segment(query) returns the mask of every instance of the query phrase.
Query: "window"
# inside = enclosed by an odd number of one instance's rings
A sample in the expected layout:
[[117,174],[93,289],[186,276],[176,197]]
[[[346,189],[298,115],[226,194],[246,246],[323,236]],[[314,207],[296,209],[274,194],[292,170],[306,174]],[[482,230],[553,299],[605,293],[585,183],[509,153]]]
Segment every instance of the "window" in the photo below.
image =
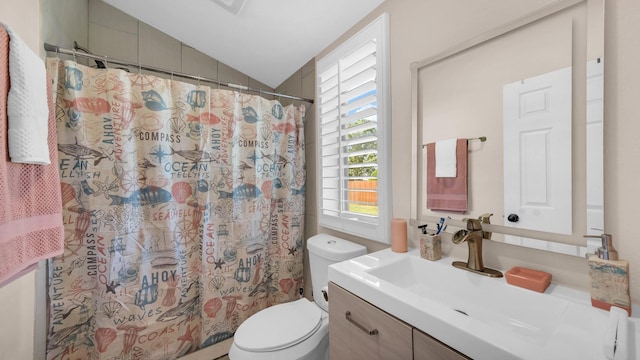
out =
[[390,150],[390,124],[388,33],[388,15],[384,14],[328,55],[317,62],[318,106],[318,157],[319,177],[318,181],[320,212],[319,217],[320,225],[351,234],[388,243],[390,204],[390,167],[388,162]]

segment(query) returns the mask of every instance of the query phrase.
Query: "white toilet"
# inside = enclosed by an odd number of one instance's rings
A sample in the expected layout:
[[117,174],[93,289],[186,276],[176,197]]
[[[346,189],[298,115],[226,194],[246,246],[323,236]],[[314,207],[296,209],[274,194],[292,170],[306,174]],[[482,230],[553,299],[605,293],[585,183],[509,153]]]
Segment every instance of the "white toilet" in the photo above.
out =
[[304,298],[286,303],[275,305],[260,311],[249,318],[240,325],[234,336],[234,341],[229,352],[230,360],[294,359],[317,360],[328,359],[329,348],[328,321],[328,303],[325,299],[323,292],[328,284],[328,266],[366,253],[366,247],[339,238],[324,234],[319,234],[307,239],[314,303]]

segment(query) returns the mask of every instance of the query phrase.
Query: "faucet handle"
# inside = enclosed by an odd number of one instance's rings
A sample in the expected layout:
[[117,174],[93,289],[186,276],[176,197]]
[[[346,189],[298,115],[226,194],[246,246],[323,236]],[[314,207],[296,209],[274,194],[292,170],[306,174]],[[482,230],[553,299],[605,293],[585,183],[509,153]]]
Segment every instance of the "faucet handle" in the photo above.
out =
[[[477,218],[484,224],[490,224],[490,217],[494,215],[491,213],[485,213],[481,215]],[[490,240],[491,240],[492,236],[492,232],[487,231],[483,231],[483,238]]]
[[471,231],[475,231],[482,230],[482,226],[480,220],[476,219],[468,218],[466,218],[462,220],[466,222],[467,230]]
[[493,216],[493,213],[485,213],[481,215],[478,218],[481,222],[486,224],[490,224],[490,217]]

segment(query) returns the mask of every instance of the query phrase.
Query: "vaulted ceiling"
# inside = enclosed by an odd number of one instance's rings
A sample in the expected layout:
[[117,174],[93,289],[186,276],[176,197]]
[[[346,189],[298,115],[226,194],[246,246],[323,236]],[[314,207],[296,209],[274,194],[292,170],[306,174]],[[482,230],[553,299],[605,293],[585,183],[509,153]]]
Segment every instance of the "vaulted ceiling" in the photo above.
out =
[[107,3],[173,37],[271,87],[275,88],[385,0],[179,0],[102,0]]

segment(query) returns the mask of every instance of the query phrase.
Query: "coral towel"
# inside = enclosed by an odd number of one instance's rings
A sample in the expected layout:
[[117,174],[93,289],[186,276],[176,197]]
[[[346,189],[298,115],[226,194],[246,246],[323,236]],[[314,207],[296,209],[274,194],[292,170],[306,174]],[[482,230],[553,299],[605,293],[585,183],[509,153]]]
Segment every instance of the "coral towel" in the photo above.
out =
[[[7,138],[8,134],[7,103],[10,83],[9,66],[9,37],[4,27],[0,25],[0,153],[0,215],[0,287],[39,261],[62,253],[64,245],[60,180],[57,165],[57,142],[52,91],[48,91],[48,121],[46,125],[48,130],[47,143],[52,165],[39,165],[9,162]],[[50,82],[45,79],[45,88],[51,90]]]
[[468,147],[466,139],[456,139],[456,177],[436,177],[436,143],[427,143],[427,208],[434,210],[457,212],[463,213],[467,211],[468,200],[467,191],[467,183]]

